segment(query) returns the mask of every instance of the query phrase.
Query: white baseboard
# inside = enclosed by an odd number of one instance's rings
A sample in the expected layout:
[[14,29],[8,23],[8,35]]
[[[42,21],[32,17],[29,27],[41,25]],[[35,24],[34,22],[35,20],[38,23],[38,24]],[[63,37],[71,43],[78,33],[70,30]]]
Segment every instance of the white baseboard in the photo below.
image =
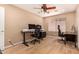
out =
[[9,48],[18,44],[21,44],[23,42],[21,41],[19,42],[12,44],[14,45],[5,46],[5,49],[4,50]]

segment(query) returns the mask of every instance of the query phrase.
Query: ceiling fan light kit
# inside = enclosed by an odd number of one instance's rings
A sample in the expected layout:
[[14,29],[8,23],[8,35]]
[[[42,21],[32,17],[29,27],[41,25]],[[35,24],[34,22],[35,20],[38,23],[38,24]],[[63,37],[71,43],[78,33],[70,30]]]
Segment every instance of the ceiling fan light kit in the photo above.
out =
[[39,8],[36,9],[41,9],[41,12],[48,13],[49,13],[49,10],[53,10],[57,8],[55,6],[49,7],[48,8],[47,4],[41,4],[43,5]]

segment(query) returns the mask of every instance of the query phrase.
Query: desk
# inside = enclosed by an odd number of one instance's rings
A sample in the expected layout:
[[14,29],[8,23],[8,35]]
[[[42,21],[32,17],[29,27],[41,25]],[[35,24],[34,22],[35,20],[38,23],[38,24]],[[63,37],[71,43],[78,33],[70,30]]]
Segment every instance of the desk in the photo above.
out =
[[24,29],[22,30],[23,38],[23,44],[27,46],[29,46],[27,43],[29,42],[26,42],[25,37],[25,33],[32,33],[36,30],[32,29]]
[[[31,41],[26,42],[25,38],[25,34],[28,33],[34,33],[35,31],[35,29],[24,29],[21,31],[23,35],[23,44],[27,46],[29,46],[27,43]],[[44,29],[41,29],[42,32],[44,32]]]
[[64,41],[65,45],[67,41],[70,41],[75,43],[75,47],[76,47],[77,39],[77,34],[73,33],[65,33],[64,35],[65,39]]

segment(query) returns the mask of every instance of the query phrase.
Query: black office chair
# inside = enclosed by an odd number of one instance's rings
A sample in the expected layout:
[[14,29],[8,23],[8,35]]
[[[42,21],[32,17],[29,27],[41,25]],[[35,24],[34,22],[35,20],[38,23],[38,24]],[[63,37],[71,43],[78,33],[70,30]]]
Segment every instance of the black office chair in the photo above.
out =
[[37,42],[41,43],[40,42],[40,40],[44,38],[45,36],[46,38],[46,32],[45,32],[41,30],[41,26],[40,25],[36,25],[36,28],[34,34],[30,35],[35,38],[32,42],[34,44]]
[[58,36],[62,38],[61,41],[63,41],[64,36],[64,32],[61,32],[60,27],[60,25],[58,25]]
[[36,27],[35,31],[37,34],[38,39],[40,39],[40,40],[45,37],[46,37],[46,32],[42,30],[40,29],[42,29],[41,26],[42,25],[36,25]]

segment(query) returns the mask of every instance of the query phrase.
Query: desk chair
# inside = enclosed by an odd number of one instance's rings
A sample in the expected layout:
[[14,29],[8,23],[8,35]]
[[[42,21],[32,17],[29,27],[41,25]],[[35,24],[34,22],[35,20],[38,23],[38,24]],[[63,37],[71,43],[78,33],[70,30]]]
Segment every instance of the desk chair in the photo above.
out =
[[45,36],[46,38],[46,32],[44,32],[41,30],[41,26],[40,25],[36,25],[36,28],[34,34],[30,35],[35,38],[32,42],[34,44],[37,42],[41,43],[40,42],[40,40],[44,38]]
[[64,34],[65,33],[61,32],[60,27],[60,25],[58,25],[58,36],[61,37],[61,41],[65,40],[62,38],[64,38]]

